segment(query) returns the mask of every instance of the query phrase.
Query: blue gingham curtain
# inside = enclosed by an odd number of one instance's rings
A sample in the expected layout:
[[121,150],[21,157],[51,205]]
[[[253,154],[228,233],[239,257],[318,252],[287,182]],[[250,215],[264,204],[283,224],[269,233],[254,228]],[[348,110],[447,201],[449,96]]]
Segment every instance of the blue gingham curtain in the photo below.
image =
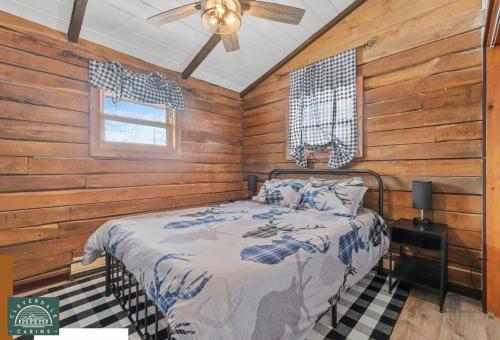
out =
[[89,63],[89,83],[101,89],[107,90],[111,92],[115,102],[120,101],[122,97],[128,99],[151,104],[163,104],[173,109],[184,109],[184,104],[181,87],[177,85],[174,81],[169,80],[159,73],[140,73],[131,71],[124,68],[120,63],[113,61],[106,61],[102,62],[91,60]]
[[328,165],[333,168],[339,168],[350,162],[354,158],[357,148],[356,77],[356,50],[352,49],[321,61],[305,66],[290,73],[291,83],[289,101],[289,154],[295,159],[297,166],[308,167],[305,150],[322,150],[329,149],[330,153]]

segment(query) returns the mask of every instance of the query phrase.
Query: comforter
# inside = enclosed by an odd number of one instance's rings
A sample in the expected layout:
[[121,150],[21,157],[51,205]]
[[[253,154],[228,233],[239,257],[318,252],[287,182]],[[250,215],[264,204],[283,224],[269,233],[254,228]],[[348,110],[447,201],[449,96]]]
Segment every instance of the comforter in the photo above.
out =
[[354,218],[336,216],[331,213],[312,209],[303,211],[246,201],[242,201],[214,206],[148,214],[108,221],[90,237],[85,247],[83,264],[91,263],[105,251],[120,260],[145,289],[148,296],[167,317],[176,339],[303,339],[316,322],[343,293],[371,270],[388,248],[387,228],[382,218],[371,210],[364,209]]

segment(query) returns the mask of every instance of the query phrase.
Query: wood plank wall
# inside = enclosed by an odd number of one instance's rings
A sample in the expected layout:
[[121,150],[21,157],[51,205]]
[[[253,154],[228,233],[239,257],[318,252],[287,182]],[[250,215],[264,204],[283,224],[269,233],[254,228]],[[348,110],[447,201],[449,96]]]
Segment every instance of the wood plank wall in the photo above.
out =
[[486,170],[486,207],[487,211],[486,220],[487,274],[486,278],[487,284],[487,311],[493,313],[498,317],[500,314],[500,274],[498,270],[500,263],[500,212],[498,208],[498,204],[500,197],[500,126],[500,46],[486,49],[487,79],[487,96],[486,137],[487,141],[486,146],[487,165]]
[[[0,12],[0,255],[14,255],[14,281],[19,289],[40,280],[67,276],[73,255],[79,254],[89,234],[108,219],[130,214],[206,204],[246,197],[245,185],[242,180],[241,111],[241,100],[238,93],[194,79],[182,82],[177,74],[104,47],[80,40],[78,45],[67,43],[64,35],[28,21]],[[184,91],[187,108],[178,115],[182,125],[182,161],[174,162],[157,160],[95,159],[89,156],[89,87],[87,83],[87,61],[79,57],[117,60],[136,70],[161,72],[197,92]],[[78,57],[63,55],[62,51],[69,51]]]
[[[280,69],[278,73],[285,73],[296,68],[363,44],[376,34],[377,38],[375,46],[359,53],[358,67],[364,76],[364,157],[351,163],[349,168],[365,168],[374,170],[382,174],[386,187],[386,218],[390,220],[417,216],[411,201],[411,182],[415,179],[431,179],[434,185],[433,214],[434,221],[447,223],[449,227],[449,281],[462,286],[481,289],[482,224],[482,68],[481,30],[485,20],[481,0],[369,0]],[[295,166],[285,158],[285,123],[289,86],[289,78],[279,80],[271,76],[244,97],[243,134],[244,172],[263,175],[274,168]],[[368,193],[368,206],[376,207],[376,193]],[[325,167],[325,161],[317,158],[312,167]],[[375,187],[375,183],[368,182],[368,186]]]

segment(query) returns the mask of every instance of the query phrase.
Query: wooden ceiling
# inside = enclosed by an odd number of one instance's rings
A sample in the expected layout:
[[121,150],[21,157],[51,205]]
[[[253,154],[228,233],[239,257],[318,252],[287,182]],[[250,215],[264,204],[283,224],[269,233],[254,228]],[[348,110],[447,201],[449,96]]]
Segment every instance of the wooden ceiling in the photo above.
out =
[[[1,0],[0,10],[31,20],[69,34],[70,41],[75,41],[80,37],[109,47],[166,68],[181,72],[195,59],[202,46],[211,42],[210,33],[202,27],[199,16],[195,15],[158,27],[147,22],[146,18],[166,10],[191,3],[191,0],[77,0],[53,0],[49,1],[37,0]],[[306,13],[299,27],[248,16],[243,17],[241,29],[238,31],[240,50],[229,53],[225,52],[223,44],[218,44],[201,64],[193,73],[194,77],[237,91],[242,91],[307,40],[351,4],[355,0],[266,0],[271,2],[304,8]],[[80,32],[78,22],[81,10],[86,5],[86,10]],[[70,28],[70,20],[73,16],[75,24]]]

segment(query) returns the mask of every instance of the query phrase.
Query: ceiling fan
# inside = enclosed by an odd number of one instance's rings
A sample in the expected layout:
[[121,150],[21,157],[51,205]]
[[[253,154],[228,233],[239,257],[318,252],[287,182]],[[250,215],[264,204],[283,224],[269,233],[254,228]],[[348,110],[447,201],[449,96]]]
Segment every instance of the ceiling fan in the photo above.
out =
[[300,8],[284,5],[261,1],[241,0],[204,0],[189,4],[163,12],[146,19],[151,23],[160,26],[178,20],[196,13],[200,10],[202,23],[213,34],[208,41],[197,54],[182,73],[182,78],[187,79],[222,39],[226,52],[231,52],[239,49],[239,43],[236,31],[241,27],[241,18],[243,14],[258,17],[265,19],[289,24],[298,25],[303,17],[305,10]]

